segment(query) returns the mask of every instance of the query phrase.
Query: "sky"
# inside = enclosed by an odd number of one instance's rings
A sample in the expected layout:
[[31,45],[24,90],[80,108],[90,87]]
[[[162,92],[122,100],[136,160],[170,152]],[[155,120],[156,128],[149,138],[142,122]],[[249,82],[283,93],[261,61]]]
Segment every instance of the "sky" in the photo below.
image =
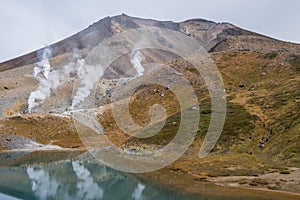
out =
[[57,0],[53,1],[41,0],[0,0],[0,62],[25,54],[68,37],[85,28],[91,24],[107,16],[114,16],[124,13],[131,16],[161,20],[169,20],[177,22],[192,18],[202,18],[218,22],[229,22],[242,28],[283,40],[300,43],[300,1],[296,0],[188,0],[82,0]]

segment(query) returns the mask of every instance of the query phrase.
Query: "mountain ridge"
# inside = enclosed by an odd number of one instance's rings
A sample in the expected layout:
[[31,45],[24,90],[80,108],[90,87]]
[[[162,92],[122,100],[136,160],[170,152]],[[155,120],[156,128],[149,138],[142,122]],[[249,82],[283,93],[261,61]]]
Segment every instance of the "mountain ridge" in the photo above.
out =
[[[179,73],[171,73],[165,78],[172,82],[177,80],[178,76],[184,76],[192,86],[199,101],[200,120],[195,140],[184,155],[164,170],[171,174],[167,178],[166,184],[174,184],[168,179],[183,174],[187,177],[182,181],[187,189],[191,186],[206,181],[216,183],[215,180],[233,176],[233,181],[228,180],[228,186],[247,187],[254,189],[265,189],[264,195],[270,188],[298,193],[300,189],[300,175],[296,176],[284,181],[274,178],[275,173],[292,176],[300,171],[300,137],[299,133],[300,127],[300,45],[281,41],[245,30],[228,23],[217,23],[194,19],[178,23],[136,18],[125,15],[104,18],[72,36],[50,46],[53,56],[48,59],[53,71],[60,70],[61,73],[65,66],[77,66],[99,42],[120,32],[134,28],[152,26],[175,29],[197,40],[205,47],[221,74],[226,92],[226,120],[220,137],[213,151],[205,159],[198,159],[199,151],[210,123],[212,110],[210,97],[202,78],[191,64],[166,52],[146,49],[140,50],[145,57],[139,64],[143,65],[149,63],[162,63],[157,61],[165,60],[165,64]],[[71,118],[64,115],[72,104],[77,81],[79,70],[73,70],[57,89],[51,91],[51,95],[31,112],[27,113],[29,95],[39,87],[39,77],[33,75],[34,69],[37,65],[39,50],[26,55],[0,64],[0,150],[9,151],[24,137],[45,144],[51,144],[76,150],[84,148]],[[159,85],[142,84],[130,98],[130,114],[135,123],[145,127],[150,123],[149,110],[153,104],[163,105],[167,112],[167,119],[165,125],[155,136],[143,139],[131,137],[118,127],[111,110],[111,93],[125,73],[132,71],[131,78],[137,73],[131,60],[133,55],[129,53],[114,61],[96,84],[95,91],[96,106],[100,109],[97,118],[108,138],[123,150],[139,153],[159,148],[167,144],[176,135],[181,119],[179,105],[170,88]],[[186,184],[185,180],[192,180],[192,184]],[[150,77],[161,75],[156,73]],[[270,177],[265,179],[264,174]],[[166,173],[159,171],[160,175]]]
[[[119,32],[128,30],[132,28],[148,27],[155,26],[153,27],[167,28],[181,32],[198,40],[203,47],[208,51],[214,51],[215,47],[229,37],[244,36],[246,35],[267,38],[269,37],[246,30],[240,28],[232,24],[226,22],[218,23],[204,19],[190,19],[180,22],[164,21],[160,21],[152,19],[144,19],[136,17],[132,17],[125,14],[110,17],[106,17],[90,25],[83,30],[67,38],[48,46],[52,49],[53,57],[70,51],[86,49],[90,50],[102,41]],[[47,47],[45,47],[18,57],[0,63],[0,71],[8,70],[19,66],[32,64],[38,61],[37,52],[41,51]],[[273,41],[277,39],[269,38]]]

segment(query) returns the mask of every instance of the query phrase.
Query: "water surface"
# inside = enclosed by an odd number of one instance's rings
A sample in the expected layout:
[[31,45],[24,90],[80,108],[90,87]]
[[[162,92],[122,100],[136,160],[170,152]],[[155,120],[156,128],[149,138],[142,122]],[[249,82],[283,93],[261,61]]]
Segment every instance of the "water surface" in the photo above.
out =
[[[253,200],[258,198],[243,198],[235,196],[231,197],[225,196],[207,197],[189,194],[184,192],[149,181],[141,180],[134,175],[121,172],[102,165],[89,158],[87,153],[60,161],[55,161],[56,153],[35,154],[31,156],[29,152],[18,152],[14,153],[0,153],[0,199],[51,199],[79,200],[83,199],[128,200],[126,199],[141,200],[157,199],[160,200],[179,200],[186,199],[191,200],[196,199],[205,200],[230,199],[228,200],[239,199],[246,199]],[[44,161],[49,159],[49,163]],[[43,157],[43,162],[40,161]]]

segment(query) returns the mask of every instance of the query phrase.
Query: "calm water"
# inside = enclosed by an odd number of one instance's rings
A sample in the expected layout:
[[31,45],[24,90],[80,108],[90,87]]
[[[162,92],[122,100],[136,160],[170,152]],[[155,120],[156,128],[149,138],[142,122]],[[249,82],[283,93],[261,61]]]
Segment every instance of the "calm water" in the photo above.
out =
[[[212,198],[196,196],[173,190],[172,188],[167,188],[156,183],[142,181],[131,174],[126,174],[98,164],[90,160],[82,159],[86,156],[77,157],[70,160],[40,164],[32,164],[32,160],[36,156],[32,156],[30,159],[22,159],[23,153],[11,154],[0,155],[0,186],[0,199],[42,199],[75,199],[90,199],[125,200],[129,199],[138,200],[147,200],[151,199],[166,200],[186,199],[190,200],[197,199],[205,199],[214,200],[217,198]],[[10,167],[5,167],[6,163],[10,163]],[[18,161],[13,163],[14,159]]]
[[166,200],[173,199],[200,199],[198,197],[168,189],[157,184],[147,182],[143,182],[130,174],[123,173],[101,165],[95,162],[87,161],[81,158],[56,162],[52,162],[43,164],[29,164],[17,162],[14,166],[5,167],[5,158],[7,163],[14,159],[19,159],[23,156],[21,152],[20,155],[14,154],[11,155],[7,154],[1,156],[0,179],[0,199],[73,199],[108,199],[106,200],[131,199],[137,200],[156,199]]

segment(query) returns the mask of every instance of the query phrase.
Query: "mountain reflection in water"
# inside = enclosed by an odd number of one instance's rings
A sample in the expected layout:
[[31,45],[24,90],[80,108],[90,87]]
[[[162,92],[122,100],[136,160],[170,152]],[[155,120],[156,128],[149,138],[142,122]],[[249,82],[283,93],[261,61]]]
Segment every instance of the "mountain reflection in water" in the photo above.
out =
[[[198,199],[200,198],[185,193],[172,190],[153,182],[140,180],[136,176],[117,171],[89,159],[83,159],[87,155],[82,155],[72,160],[67,160],[56,162],[52,162],[40,164],[32,164],[23,163],[17,166],[5,167],[0,167],[0,199],[38,199],[42,200],[49,199],[64,199],[68,200],[95,199],[131,199],[135,200],[158,199],[164,200],[175,199]],[[21,153],[19,156],[15,153],[7,157],[14,158],[19,158],[25,155]]]

